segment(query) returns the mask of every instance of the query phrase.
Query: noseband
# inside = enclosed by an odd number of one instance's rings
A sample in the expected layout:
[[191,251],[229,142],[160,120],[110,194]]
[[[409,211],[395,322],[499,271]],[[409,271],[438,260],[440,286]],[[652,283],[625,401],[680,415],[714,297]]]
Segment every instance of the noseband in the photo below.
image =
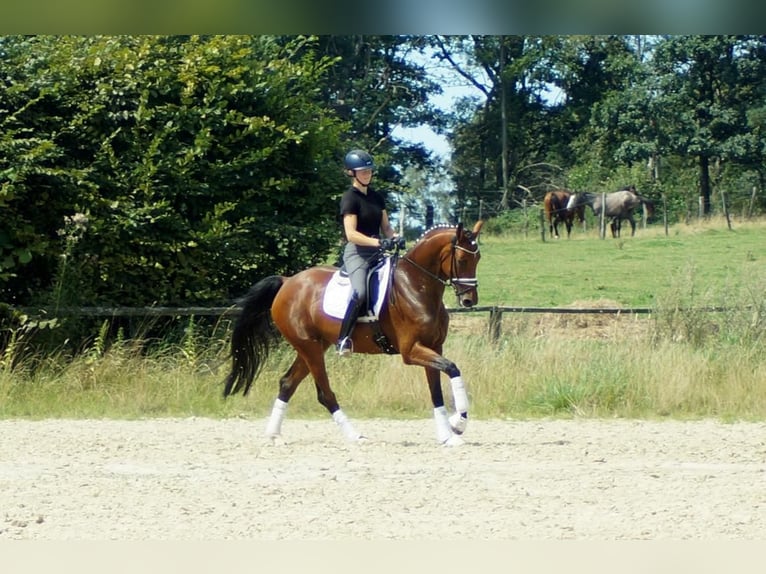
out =
[[470,250],[459,245],[453,240],[450,255],[450,277],[446,280],[431,272],[409,258],[405,256],[403,260],[407,261],[432,278],[438,281],[443,285],[452,287],[457,297],[469,291],[478,287],[478,281],[476,277],[468,278],[459,277],[456,273],[457,261],[456,252],[459,250],[474,256],[479,253],[479,249],[478,244],[475,250]]

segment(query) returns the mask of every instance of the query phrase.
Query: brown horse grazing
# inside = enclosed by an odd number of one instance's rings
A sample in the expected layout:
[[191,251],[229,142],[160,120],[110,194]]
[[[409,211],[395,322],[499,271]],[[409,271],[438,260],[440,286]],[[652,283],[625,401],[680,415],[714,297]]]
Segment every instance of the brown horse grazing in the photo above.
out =
[[584,220],[584,206],[578,206],[571,210],[567,206],[572,193],[568,190],[560,189],[552,191],[546,193],[543,201],[545,216],[549,226],[549,232],[554,238],[559,238],[558,225],[563,222],[567,230],[567,236],[570,236],[575,216],[576,214],[581,224]]
[[632,213],[640,205],[645,205],[647,210],[647,217],[652,217],[654,213],[654,206],[652,201],[638,194],[634,186],[630,186],[614,192],[604,194],[604,206],[602,206],[602,194],[585,192],[573,194],[570,198],[567,207],[573,209],[589,205],[595,216],[600,217],[603,208],[605,217],[610,219],[610,226],[613,237],[616,238],[620,236],[621,226],[621,220],[626,219],[631,223],[631,236],[635,236],[636,223]]
[[[454,288],[460,307],[471,307],[478,302],[476,271],[480,256],[477,239],[483,222],[479,221],[470,232],[461,225],[431,228],[405,253],[393,256],[395,262],[390,290],[375,324],[359,322],[353,332],[353,348],[356,353],[378,354],[382,352],[399,353],[404,363],[424,367],[434,409],[437,442],[451,446],[462,444],[461,436],[467,425],[468,399],[461,373],[456,365],[442,355],[442,347],[447,335],[449,316],[443,303],[444,290],[448,285]],[[325,364],[325,352],[337,340],[341,322],[323,312],[323,297],[328,283],[337,268],[328,266],[309,268],[290,277],[270,276],[256,283],[241,302],[241,313],[233,328],[231,343],[232,368],[225,381],[224,397],[242,391],[246,395],[274,343],[282,336],[297,352],[296,358],[279,382],[279,390],[266,429],[266,435],[273,440],[279,439],[287,405],[302,380],[310,373],[314,379],[318,402],[327,409],[348,440],[357,441],[365,439],[354,428],[340,407],[329,382]],[[442,371],[450,378],[455,414],[448,416],[444,401],[440,377]],[[381,331],[389,345],[375,341]]]

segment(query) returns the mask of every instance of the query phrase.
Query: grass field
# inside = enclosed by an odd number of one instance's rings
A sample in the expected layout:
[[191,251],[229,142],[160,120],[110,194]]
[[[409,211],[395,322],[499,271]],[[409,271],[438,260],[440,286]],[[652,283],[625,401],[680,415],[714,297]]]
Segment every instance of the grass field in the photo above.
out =
[[482,259],[479,272],[481,305],[544,306],[566,306],[578,301],[606,299],[614,301],[625,307],[652,307],[660,295],[679,283],[694,284],[706,290],[722,290],[735,283],[747,284],[750,278],[762,277],[766,262],[766,222],[734,224],[731,232],[722,220],[704,224],[678,225],[671,228],[667,236],[662,225],[637,230],[635,237],[599,238],[597,232],[574,228],[571,238],[542,241],[539,234],[522,237],[483,237],[482,242]]
[[[602,305],[653,308],[651,315],[629,316],[504,314],[500,339],[493,341],[486,336],[487,313],[456,313],[444,353],[460,367],[468,384],[472,416],[498,418],[567,417],[688,418],[713,417],[728,420],[766,420],[766,267],[762,248],[766,243],[765,223],[735,223],[732,231],[723,222],[672,227],[667,237],[661,227],[639,229],[635,237],[599,239],[595,232],[574,231],[572,238],[543,242],[539,237],[482,237],[482,260],[478,269],[480,305],[577,307]],[[21,332],[0,356],[0,418],[195,416],[266,416],[275,397],[278,380],[291,361],[292,349],[281,347],[267,363],[248,397],[221,398],[222,382],[227,370],[228,327],[222,323],[212,336],[203,336],[190,325],[182,342],[146,348],[141,341],[106,340],[102,333],[94,334],[92,345],[76,358],[63,353],[40,356],[25,354],[26,338]],[[333,387],[344,409],[353,417],[430,417],[431,407],[422,369],[403,365],[399,356],[356,356],[342,361],[328,352],[328,367]],[[290,417],[328,417],[316,401],[313,384],[307,379],[290,402]],[[709,306],[727,307],[727,312],[711,313],[700,309]],[[450,307],[455,299],[449,290],[444,299]]]

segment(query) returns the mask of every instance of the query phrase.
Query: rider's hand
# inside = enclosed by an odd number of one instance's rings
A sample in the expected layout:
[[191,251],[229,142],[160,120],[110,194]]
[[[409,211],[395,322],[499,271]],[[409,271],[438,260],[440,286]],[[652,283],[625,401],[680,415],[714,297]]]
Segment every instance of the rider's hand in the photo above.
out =
[[386,251],[393,249],[395,244],[393,239],[387,238],[383,238],[379,240],[380,248],[381,250]]

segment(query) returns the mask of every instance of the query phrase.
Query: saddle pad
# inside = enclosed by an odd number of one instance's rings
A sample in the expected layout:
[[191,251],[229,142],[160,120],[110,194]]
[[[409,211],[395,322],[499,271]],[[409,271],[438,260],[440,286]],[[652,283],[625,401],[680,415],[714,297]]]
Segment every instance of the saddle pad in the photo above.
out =
[[[323,310],[327,315],[339,319],[343,318],[351,297],[351,286],[350,279],[346,276],[342,276],[339,269],[332,276],[325,289],[323,300]],[[369,295],[374,298],[373,311],[375,315],[369,316],[360,315],[359,321],[374,319],[378,317],[387,293],[388,281],[391,270],[391,257],[386,257],[383,263],[372,273],[376,276],[370,278],[370,283],[376,282],[377,286],[369,284],[368,291]]]

